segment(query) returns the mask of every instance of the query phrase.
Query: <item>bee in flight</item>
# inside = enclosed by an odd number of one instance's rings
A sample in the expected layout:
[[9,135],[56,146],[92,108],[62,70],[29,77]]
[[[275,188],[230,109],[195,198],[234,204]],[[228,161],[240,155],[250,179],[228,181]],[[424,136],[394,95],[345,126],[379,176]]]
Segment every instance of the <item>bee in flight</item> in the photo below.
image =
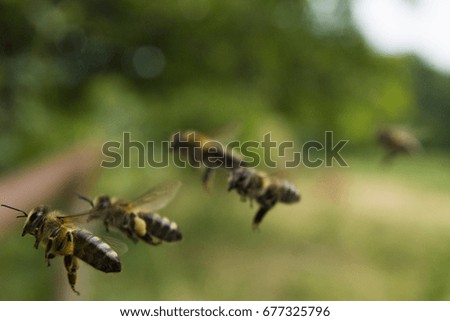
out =
[[117,254],[110,246],[99,238],[88,231],[77,227],[69,223],[78,215],[70,216],[65,216],[57,211],[52,211],[46,206],[39,206],[31,210],[28,214],[24,211],[2,204],[1,206],[9,208],[24,214],[17,217],[25,217],[26,219],[23,229],[22,236],[29,234],[35,237],[34,247],[37,249],[41,241],[45,248],[45,256],[48,266],[50,266],[50,260],[59,255],[64,256],[64,263],[69,283],[72,289],[75,293],[79,294],[75,287],[77,276],[78,262],[78,258],[94,267],[94,268],[107,273],[121,271],[121,263]]
[[384,128],[379,130],[377,134],[377,140],[380,145],[386,150],[386,154],[383,160],[384,162],[388,162],[398,155],[403,154],[413,154],[419,151],[422,147],[420,142],[413,134],[403,129],[390,127],[392,128]]
[[151,245],[160,245],[162,241],[169,242],[174,242],[182,239],[182,235],[176,223],[165,217],[161,216],[155,212],[164,207],[173,199],[181,185],[179,182],[158,185],[147,192],[132,202],[128,202],[104,195],[95,198],[93,201],[85,196],[79,195],[80,198],[88,202],[93,207],[86,213],[88,216],[88,221],[95,220],[102,220],[107,231],[109,231],[110,226],[117,228],[129,238],[135,242],[140,239]]
[[232,170],[240,167],[244,167],[248,166],[241,156],[229,148],[225,147],[219,142],[208,137],[196,131],[181,131],[172,135],[170,146],[171,149],[187,159],[189,165],[193,167],[198,168],[203,165],[206,169],[202,179],[203,184],[206,189],[210,191],[213,172],[214,169],[219,168],[223,168]]
[[228,182],[228,191],[235,189],[244,202],[248,197],[250,201],[255,200],[260,206],[253,220],[253,227],[257,228],[269,210],[273,208],[277,202],[290,204],[299,202],[301,197],[296,187],[287,181],[270,176],[263,172],[248,168],[240,168],[233,171],[230,176]]

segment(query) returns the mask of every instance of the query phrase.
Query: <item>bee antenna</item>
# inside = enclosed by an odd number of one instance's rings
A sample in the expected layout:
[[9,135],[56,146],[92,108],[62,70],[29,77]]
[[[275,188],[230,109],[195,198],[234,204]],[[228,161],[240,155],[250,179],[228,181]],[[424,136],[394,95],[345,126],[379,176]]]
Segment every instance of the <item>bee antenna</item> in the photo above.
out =
[[28,217],[28,214],[24,211],[10,206],[5,204],[1,204],[2,207],[4,207],[20,212],[24,214],[22,215],[24,216],[20,215],[15,218],[17,218],[26,217],[24,218]]
[[86,196],[82,194],[78,193],[75,193],[78,197],[79,198],[87,202],[93,207],[94,207],[94,204],[92,200]]

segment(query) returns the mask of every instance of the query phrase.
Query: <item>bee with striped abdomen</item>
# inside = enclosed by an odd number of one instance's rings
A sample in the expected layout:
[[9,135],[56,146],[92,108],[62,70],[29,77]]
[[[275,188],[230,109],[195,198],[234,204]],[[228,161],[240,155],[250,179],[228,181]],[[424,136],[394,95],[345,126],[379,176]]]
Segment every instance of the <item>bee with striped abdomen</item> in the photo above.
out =
[[214,169],[219,168],[229,169],[232,170],[241,167],[246,167],[247,165],[240,155],[231,149],[224,146],[219,142],[208,137],[196,131],[181,131],[176,133],[172,136],[170,146],[173,151],[187,158],[187,160],[190,166],[198,168],[204,166],[206,169],[202,179],[203,184],[208,191],[211,186],[212,177]]
[[277,202],[288,204],[299,202],[301,197],[296,187],[287,181],[270,176],[263,172],[247,168],[240,168],[233,171],[230,176],[228,182],[228,191],[235,189],[244,202],[248,197],[251,203],[254,199],[260,206],[253,220],[253,227],[256,228],[262,221],[268,211],[274,207]]
[[77,257],[92,266],[96,269],[107,273],[121,271],[121,264],[117,253],[106,243],[99,238],[88,231],[77,227],[70,223],[72,219],[79,216],[65,216],[57,211],[52,211],[46,206],[40,206],[31,210],[28,214],[24,211],[2,204],[2,206],[24,213],[20,217],[26,218],[23,230],[22,236],[29,234],[35,237],[34,247],[37,249],[41,242],[45,247],[45,256],[48,266],[50,266],[50,260],[59,255],[63,256],[68,279],[70,286],[75,293],[79,294],[75,287],[77,276],[78,264]]
[[79,196],[90,203],[92,207],[87,214],[89,215],[88,220],[102,220],[107,231],[109,231],[110,226],[117,228],[129,238],[135,242],[140,239],[151,245],[159,245],[162,241],[169,242],[178,241],[182,239],[182,235],[176,223],[166,218],[161,216],[155,212],[164,207],[173,199],[181,185],[180,182],[159,185],[153,188],[132,202],[125,201],[104,195],[95,198],[93,201],[81,195]]

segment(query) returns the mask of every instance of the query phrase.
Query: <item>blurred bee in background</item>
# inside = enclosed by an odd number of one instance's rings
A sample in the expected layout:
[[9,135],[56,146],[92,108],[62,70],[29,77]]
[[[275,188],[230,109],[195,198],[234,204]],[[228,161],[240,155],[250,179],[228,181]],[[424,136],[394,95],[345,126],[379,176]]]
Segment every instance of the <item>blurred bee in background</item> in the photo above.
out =
[[396,156],[402,154],[407,154],[411,155],[419,151],[422,147],[420,142],[414,135],[407,131],[403,129],[397,128],[382,128],[377,133],[377,141],[387,152],[383,160],[385,163],[392,160]]
[[46,206],[40,206],[31,210],[28,214],[24,211],[2,204],[3,207],[9,208],[22,213],[24,215],[17,216],[26,218],[23,229],[22,236],[29,234],[35,237],[34,247],[37,249],[41,241],[45,248],[45,256],[48,266],[50,266],[50,260],[59,255],[63,256],[68,279],[70,286],[75,293],[79,294],[75,287],[77,276],[78,264],[77,257],[97,269],[107,273],[121,271],[121,263],[117,254],[110,246],[99,238],[88,231],[77,227],[70,223],[72,220],[79,217],[78,215],[70,216],[65,216],[57,211],[52,211]]
[[197,168],[204,166],[206,169],[202,179],[203,184],[206,190],[210,190],[212,182],[213,170],[218,168],[222,168],[232,170],[242,167],[246,167],[247,165],[240,155],[233,151],[232,149],[224,147],[221,143],[195,131],[181,131],[172,135],[170,147],[173,151],[186,158],[190,166]]
[[161,216],[155,212],[164,207],[173,199],[181,186],[180,182],[159,185],[153,188],[132,202],[125,201],[104,195],[95,198],[93,201],[83,195],[79,195],[80,198],[89,202],[92,207],[86,214],[88,215],[88,221],[95,220],[102,220],[108,233],[111,225],[119,230],[136,243],[140,239],[151,245],[160,245],[162,241],[169,242],[174,242],[182,239],[182,235],[176,223],[171,221],[165,217]]
[[296,203],[300,201],[300,195],[296,187],[292,184],[285,180],[270,176],[263,172],[247,168],[240,168],[233,171],[230,176],[228,182],[228,191],[235,189],[240,196],[242,201],[246,201],[246,199],[255,200],[260,206],[253,220],[253,228],[257,228],[269,210],[274,207],[277,202],[288,204]]

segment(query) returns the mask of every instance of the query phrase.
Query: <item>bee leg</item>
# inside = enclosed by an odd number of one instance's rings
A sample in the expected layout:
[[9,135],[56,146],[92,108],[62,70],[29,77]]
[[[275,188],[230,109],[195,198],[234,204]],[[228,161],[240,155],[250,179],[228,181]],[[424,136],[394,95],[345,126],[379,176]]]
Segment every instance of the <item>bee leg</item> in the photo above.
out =
[[78,263],[76,259],[73,255],[67,255],[65,256],[64,257],[64,263],[67,273],[68,280],[71,287],[74,292],[78,295],[80,295],[80,294],[76,289],[75,291],[75,287],[77,276]]
[[109,233],[109,225],[107,221],[105,219],[104,224],[106,231],[107,232]]
[[49,253],[52,247],[53,243],[53,239],[49,239],[46,246],[45,253],[45,259],[47,262],[47,266],[50,267],[50,259],[54,258],[56,256],[52,253]]
[[142,237],[141,238],[142,240],[151,245],[157,246],[158,245],[162,244],[162,241],[158,239],[158,241],[155,241],[148,233],[146,234]]
[[133,232],[131,228],[132,227],[123,227],[119,229],[130,239],[135,243],[137,243],[139,239]]
[[74,249],[73,236],[73,235],[70,231],[66,233],[65,238],[65,242],[60,245],[60,246],[65,248],[66,250],[67,255],[64,256],[64,262],[67,273],[69,283],[73,291],[79,295],[80,293],[79,292],[75,290],[75,285],[77,277],[78,262],[76,258],[76,257],[73,256]]
[[261,222],[269,210],[274,206],[276,202],[272,203],[265,206],[261,206],[255,216],[253,220],[253,224],[252,226],[254,230],[258,229],[258,227]]
[[134,243],[138,242],[140,235],[138,238],[139,233],[136,232],[135,220],[137,216],[135,213],[131,213],[130,215],[126,216],[126,220],[124,224],[121,229],[122,231],[126,233],[127,237],[131,239]]
[[149,243],[152,245],[157,246],[163,243],[162,242],[162,241],[158,239],[158,241],[154,241],[152,238],[151,241]]
[[133,232],[127,229],[126,231],[125,231],[128,237],[129,238],[135,243],[137,243],[139,239],[138,238]]
[[59,234],[61,229],[59,228],[58,228],[54,230],[49,237],[46,247],[45,252],[45,258],[47,261],[48,266],[50,266],[50,259],[53,259],[55,256],[55,254],[49,252],[52,250],[56,236]]
[[36,236],[34,245],[35,249],[38,249],[40,243],[40,239]]
[[35,231],[34,236],[35,234],[35,241],[34,246],[37,250],[38,249],[41,239],[40,234],[41,236],[43,231],[44,225],[42,225],[40,229],[36,228]]
[[208,193],[211,189],[212,183],[212,179],[214,172],[212,168],[207,167],[204,174],[202,178],[202,182],[204,186],[204,187]]

